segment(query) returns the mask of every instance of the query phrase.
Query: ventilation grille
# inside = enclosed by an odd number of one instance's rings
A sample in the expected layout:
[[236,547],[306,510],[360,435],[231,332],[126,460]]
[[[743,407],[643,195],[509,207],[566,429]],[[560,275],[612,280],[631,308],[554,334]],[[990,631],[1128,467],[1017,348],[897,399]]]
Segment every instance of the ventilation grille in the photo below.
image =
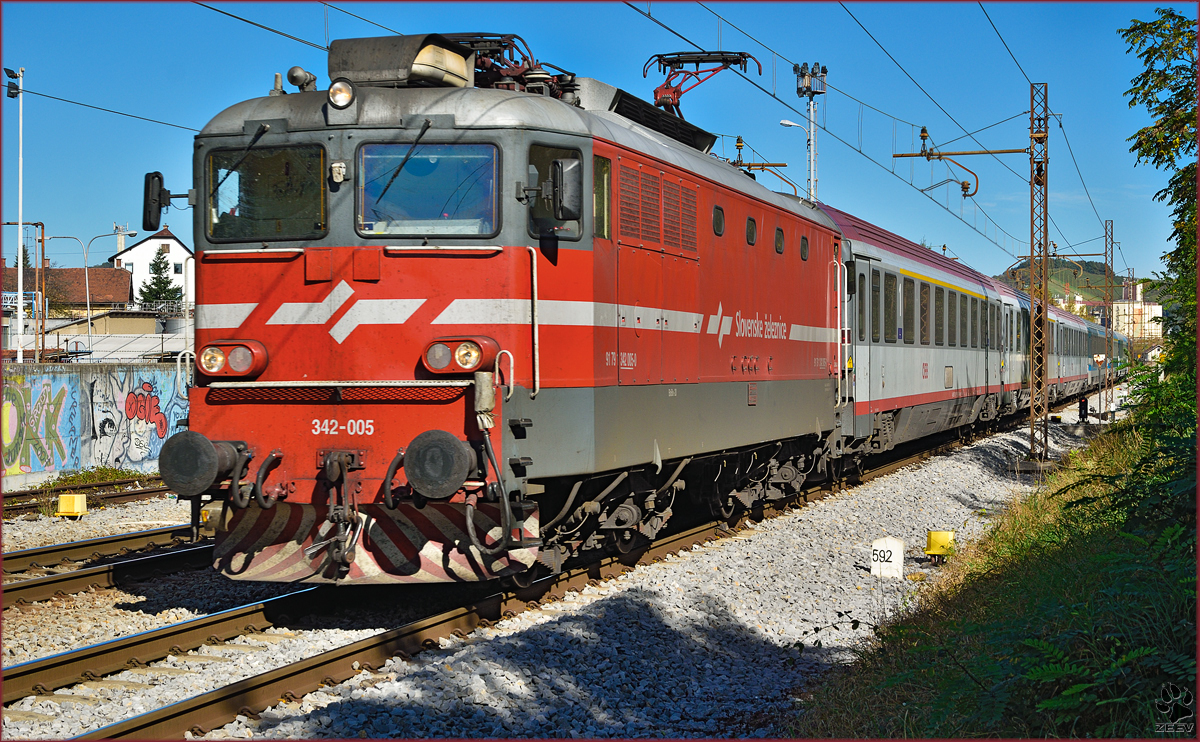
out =
[[660,230],[660,195],[660,178],[642,171],[641,176],[641,215],[641,236],[643,240],[657,243],[662,241]]
[[[208,390],[205,401],[209,404],[300,403],[334,403],[339,401],[338,388],[282,387],[268,388],[217,388]],[[448,402],[464,397],[466,387],[440,387],[348,387],[340,389],[340,401],[347,402]]]
[[636,240],[640,238],[640,195],[639,174],[637,169],[626,166],[620,166],[619,189],[620,237]]

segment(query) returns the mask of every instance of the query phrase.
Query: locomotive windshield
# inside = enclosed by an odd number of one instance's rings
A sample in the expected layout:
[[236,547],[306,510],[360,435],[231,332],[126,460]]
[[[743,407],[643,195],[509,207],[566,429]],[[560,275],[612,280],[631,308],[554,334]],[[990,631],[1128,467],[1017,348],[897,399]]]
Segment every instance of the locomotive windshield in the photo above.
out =
[[323,176],[325,169],[325,151],[320,145],[309,146],[223,150],[213,152],[208,158],[206,190],[208,194],[207,226],[209,237],[214,241],[250,241],[313,238],[323,235],[326,228],[326,200]]
[[[489,144],[418,144],[414,149],[408,144],[370,144],[361,146],[357,171],[358,205],[358,232],[363,235],[456,236],[488,236],[498,231],[496,187],[499,165],[497,148]],[[414,151],[405,161],[411,147]]]

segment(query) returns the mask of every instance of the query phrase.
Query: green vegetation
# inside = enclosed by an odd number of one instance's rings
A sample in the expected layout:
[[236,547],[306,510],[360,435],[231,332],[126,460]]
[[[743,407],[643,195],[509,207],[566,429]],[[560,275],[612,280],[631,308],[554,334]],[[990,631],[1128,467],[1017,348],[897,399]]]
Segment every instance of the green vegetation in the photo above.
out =
[[147,473],[108,467],[92,467],[75,472],[65,473],[45,483],[44,487],[73,486],[85,487],[100,482],[141,477],[148,479],[156,477],[157,473]]
[[[1171,310],[1165,321],[1162,366],[1134,370],[1130,415],[1081,452],[1069,457],[1041,491],[1001,514],[983,539],[960,550],[936,582],[923,591],[917,610],[875,630],[875,640],[854,666],[835,671],[824,685],[804,699],[804,710],[785,731],[791,736],[941,737],[946,736],[1156,736],[1156,725],[1181,718],[1194,725],[1196,666],[1196,96],[1196,23],[1169,9],[1159,9],[1155,21],[1135,21],[1119,32],[1146,66],[1127,93],[1131,107],[1145,106],[1155,121],[1129,138],[1140,161],[1171,171],[1169,183],[1155,198],[1172,205],[1174,230],[1164,272],[1155,276],[1154,286]],[[1190,709],[1157,704],[1173,683]],[[1165,732],[1165,736],[1196,736],[1191,733]]]
[[182,287],[173,284],[168,273],[170,266],[167,254],[162,252],[157,252],[149,267],[151,276],[139,289],[138,299],[140,304],[145,304],[157,301],[176,301],[182,298]]

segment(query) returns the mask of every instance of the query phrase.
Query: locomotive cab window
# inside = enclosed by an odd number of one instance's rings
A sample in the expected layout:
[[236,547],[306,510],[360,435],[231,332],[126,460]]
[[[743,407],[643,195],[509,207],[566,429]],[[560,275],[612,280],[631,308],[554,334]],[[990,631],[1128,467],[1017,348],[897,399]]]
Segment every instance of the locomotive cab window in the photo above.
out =
[[[553,203],[546,199],[536,196],[529,200],[528,215],[528,233],[533,238],[552,237],[574,241],[579,240],[581,235],[580,220],[563,221],[555,219]],[[528,179],[527,186],[532,187],[540,187],[542,183],[551,180],[552,163],[556,160],[563,159],[581,160],[581,153],[577,150],[537,145],[531,145],[529,152]]]
[[713,231],[716,236],[722,236],[725,228],[725,219],[722,207],[718,206],[714,206],[712,219]]
[[784,250],[784,233],[782,228],[777,228],[775,232],[775,250],[777,254],[783,254]]
[[499,158],[497,147],[490,144],[432,144],[421,142],[414,148],[408,143],[385,143],[365,144],[360,147],[357,174],[357,231],[364,236],[403,236],[422,237],[436,235],[470,237],[494,235],[498,230],[497,193]]
[[206,218],[207,235],[214,242],[229,242],[320,238],[326,231],[325,149],[318,145],[284,147],[264,147],[213,151],[207,158],[205,189],[208,195]]
[[752,246],[756,243],[757,235],[757,227],[755,219],[752,217],[748,217],[746,223],[746,240],[747,244]]
[[603,239],[611,239],[611,160],[594,155],[593,162],[593,199],[594,221],[594,236]]

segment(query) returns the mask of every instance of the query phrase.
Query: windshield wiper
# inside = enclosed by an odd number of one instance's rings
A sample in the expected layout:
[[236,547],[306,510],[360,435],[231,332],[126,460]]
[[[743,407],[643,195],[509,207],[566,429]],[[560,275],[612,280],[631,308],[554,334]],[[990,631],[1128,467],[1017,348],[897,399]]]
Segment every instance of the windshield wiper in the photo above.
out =
[[248,155],[252,148],[264,134],[269,131],[270,125],[262,122],[236,162],[231,166],[213,188],[209,196],[210,201],[225,181],[242,163]]
[[415,140],[406,154],[396,169],[380,194],[376,199],[377,203],[382,201],[383,197],[387,192],[415,151],[419,143],[431,125],[431,119],[425,119],[423,124]]

